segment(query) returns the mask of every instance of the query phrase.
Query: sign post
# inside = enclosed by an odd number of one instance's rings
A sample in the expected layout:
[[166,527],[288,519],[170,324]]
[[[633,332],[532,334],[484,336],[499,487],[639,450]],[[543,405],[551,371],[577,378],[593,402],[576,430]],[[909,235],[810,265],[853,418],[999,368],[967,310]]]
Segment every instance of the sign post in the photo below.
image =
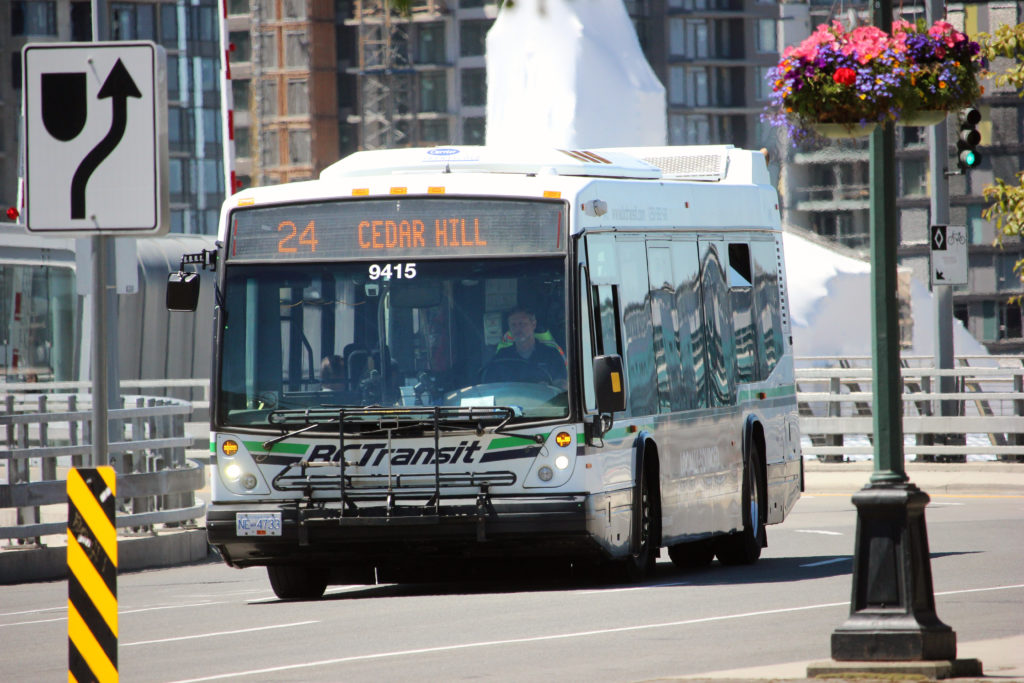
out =
[[107,304],[107,254],[110,236],[163,236],[169,228],[166,69],[165,50],[151,41],[129,42],[53,43],[26,44],[22,52],[23,84],[25,226],[28,231],[40,234],[92,238],[92,349],[93,413],[92,466],[108,465]]

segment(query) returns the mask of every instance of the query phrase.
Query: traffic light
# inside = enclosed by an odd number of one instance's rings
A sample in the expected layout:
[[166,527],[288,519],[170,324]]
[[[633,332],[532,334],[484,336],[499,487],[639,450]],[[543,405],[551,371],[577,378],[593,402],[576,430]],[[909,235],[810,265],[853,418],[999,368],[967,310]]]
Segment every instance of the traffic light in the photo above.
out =
[[981,119],[981,112],[975,108],[968,108],[962,111],[960,127],[957,143],[957,163],[962,173],[977,166],[981,160],[981,156],[976,148],[982,139],[980,133],[976,128]]

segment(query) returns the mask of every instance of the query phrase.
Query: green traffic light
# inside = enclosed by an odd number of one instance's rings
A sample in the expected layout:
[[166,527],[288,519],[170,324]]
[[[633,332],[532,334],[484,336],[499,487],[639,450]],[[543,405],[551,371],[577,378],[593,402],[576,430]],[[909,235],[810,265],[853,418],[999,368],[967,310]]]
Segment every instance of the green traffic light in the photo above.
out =
[[976,156],[975,152],[971,150],[968,150],[963,153],[962,157],[963,163],[968,167],[973,167],[976,162]]

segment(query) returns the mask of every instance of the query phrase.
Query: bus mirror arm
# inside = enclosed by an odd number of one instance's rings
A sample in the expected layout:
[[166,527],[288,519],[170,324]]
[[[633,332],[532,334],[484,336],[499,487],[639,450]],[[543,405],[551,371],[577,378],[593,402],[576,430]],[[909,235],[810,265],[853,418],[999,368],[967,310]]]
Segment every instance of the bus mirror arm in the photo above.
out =
[[584,432],[587,445],[599,447],[603,447],[603,437],[611,428],[614,421],[611,413],[598,413],[588,417],[584,424]]

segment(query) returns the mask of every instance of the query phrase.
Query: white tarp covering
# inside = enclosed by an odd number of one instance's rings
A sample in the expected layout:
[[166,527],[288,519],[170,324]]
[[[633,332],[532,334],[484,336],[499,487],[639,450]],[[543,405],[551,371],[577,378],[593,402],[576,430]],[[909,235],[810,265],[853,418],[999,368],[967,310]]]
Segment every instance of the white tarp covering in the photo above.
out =
[[621,0],[516,0],[513,5],[502,8],[486,39],[486,61],[488,85],[486,139],[487,145],[514,146],[523,144],[569,149],[618,146],[654,146],[667,144],[665,90],[643,55],[634,29]]
[[[784,244],[794,348],[796,357],[821,356],[870,356],[872,352],[871,335],[871,268],[869,263],[846,256],[795,233],[785,232]],[[910,290],[913,324],[912,348],[902,351],[908,355],[932,356],[935,350],[934,300],[926,285],[912,278]],[[958,320],[953,320],[954,353],[960,355],[988,355],[984,346],[974,339]]]

